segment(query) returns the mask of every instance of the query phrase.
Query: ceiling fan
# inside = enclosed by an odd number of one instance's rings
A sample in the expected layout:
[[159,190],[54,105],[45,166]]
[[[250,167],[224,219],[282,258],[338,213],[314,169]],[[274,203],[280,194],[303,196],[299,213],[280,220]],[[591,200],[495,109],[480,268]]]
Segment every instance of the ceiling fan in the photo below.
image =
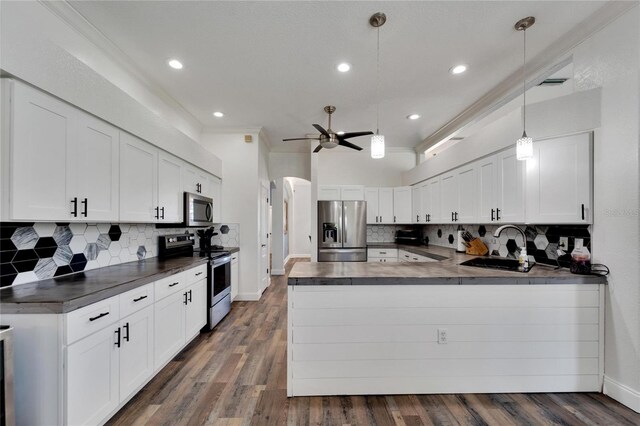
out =
[[329,115],[328,122],[328,127],[326,130],[318,124],[312,124],[320,133],[319,137],[313,138],[314,137],[295,138],[283,139],[283,141],[312,140],[319,140],[319,145],[313,150],[314,154],[318,152],[323,148],[331,149],[339,145],[361,151],[362,148],[345,140],[350,138],[374,134],[370,131],[356,132],[349,132],[341,134],[336,133],[331,130],[331,114],[336,111],[336,106],[325,106],[324,111]]

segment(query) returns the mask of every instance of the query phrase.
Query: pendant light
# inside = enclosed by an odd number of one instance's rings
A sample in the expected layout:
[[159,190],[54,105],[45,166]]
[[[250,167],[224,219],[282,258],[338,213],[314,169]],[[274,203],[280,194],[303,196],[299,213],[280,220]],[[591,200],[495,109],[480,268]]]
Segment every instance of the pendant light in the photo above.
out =
[[533,143],[532,138],[527,135],[526,130],[526,30],[532,26],[535,22],[535,17],[529,16],[518,21],[515,25],[515,30],[523,32],[523,132],[522,137],[516,141],[516,156],[518,160],[527,160],[533,158]]
[[376,100],[377,104],[376,109],[376,134],[371,137],[371,157],[374,159],[382,159],[385,155],[385,142],[384,135],[379,135],[379,110],[380,98],[379,94],[380,66],[380,39],[379,32],[380,28],[386,21],[386,14],[379,12],[371,16],[369,22],[371,26],[377,29],[377,65],[376,88]]

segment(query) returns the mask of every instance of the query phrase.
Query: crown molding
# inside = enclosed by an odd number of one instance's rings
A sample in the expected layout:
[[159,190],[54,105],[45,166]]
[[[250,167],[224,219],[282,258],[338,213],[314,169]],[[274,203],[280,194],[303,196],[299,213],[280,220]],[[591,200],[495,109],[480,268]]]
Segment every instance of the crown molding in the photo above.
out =
[[109,59],[122,69],[137,83],[143,87],[165,104],[169,108],[201,131],[203,127],[202,123],[169,94],[156,82],[142,71],[129,56],[118,47],[103,33],[89,21],[67,1],[51,1],[37,0],[40,4],[64,22],[79,35],[91,43]]
[[[633,8],[638,6],[638,2],[632,1],[610,1],[585,20],[527,63],[528,72],[526,74],[527,88],[538,83],[557,69],[562,68],[558,65],[571,62],[571,53],[576,47],[619,17]],[[489,114],[522,94],[522,68],[519,68],[491,90],[414,147],[415,152],[420,154],[432,146],[453,134],[457,131]]]

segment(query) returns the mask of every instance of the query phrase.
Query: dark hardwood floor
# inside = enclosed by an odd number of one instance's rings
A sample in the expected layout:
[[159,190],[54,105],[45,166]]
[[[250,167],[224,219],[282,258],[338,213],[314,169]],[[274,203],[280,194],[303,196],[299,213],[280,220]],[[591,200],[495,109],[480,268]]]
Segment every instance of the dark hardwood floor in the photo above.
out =
[[[259,302],[235,302],[230,314],[212,333],[202,334],[173,360],[110,421],[110,425],[203,425],[454,425],[640,425],[640,415],[602,394],[589,393],[537,394],[478,394],[322,397],[286,398],[287,289],[285,276],[275,277]],[[288,273],[293,262],[286,267]]]

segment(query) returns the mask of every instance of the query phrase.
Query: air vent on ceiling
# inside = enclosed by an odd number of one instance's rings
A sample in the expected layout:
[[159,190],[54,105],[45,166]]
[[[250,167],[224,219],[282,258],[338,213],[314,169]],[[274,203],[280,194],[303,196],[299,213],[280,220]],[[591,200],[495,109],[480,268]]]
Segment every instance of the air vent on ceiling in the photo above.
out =
[[567,78],[548,78],[537,85],[540,86],[556,86],[561,85],[569,79]]

